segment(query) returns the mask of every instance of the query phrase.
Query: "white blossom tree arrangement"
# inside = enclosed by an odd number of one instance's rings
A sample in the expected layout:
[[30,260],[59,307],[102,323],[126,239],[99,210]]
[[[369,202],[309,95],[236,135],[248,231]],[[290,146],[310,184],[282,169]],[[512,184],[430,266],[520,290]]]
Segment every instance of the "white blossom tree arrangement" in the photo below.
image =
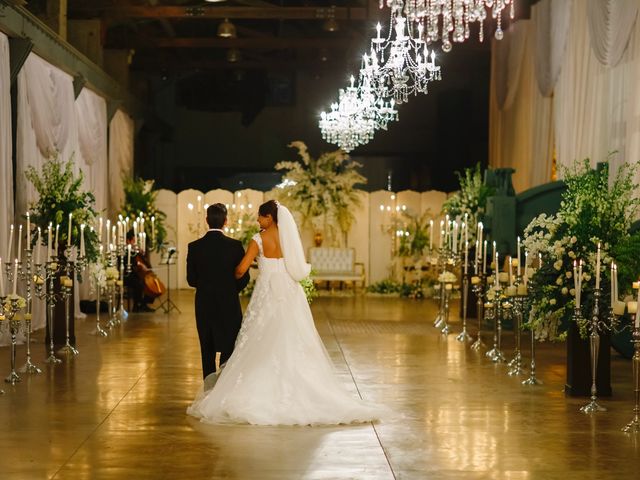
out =
[[354,161],[342,150],[324,153],[317,159],[310,157],[306,145],[300,141],[295,141],[288,145],[297,149],[301,159],[300,161],[284,161],[276,164],[275,169],[285,172],[277,197],[293,211],[301,214],[303,224],[311,224],[316,232],[324,232],[332,244],[346,243],[346,237],[355,219],[355,212],[361,205],[361,197],[355,188],[356,184],[365,184],[367,180],[357,170],[362,165]]

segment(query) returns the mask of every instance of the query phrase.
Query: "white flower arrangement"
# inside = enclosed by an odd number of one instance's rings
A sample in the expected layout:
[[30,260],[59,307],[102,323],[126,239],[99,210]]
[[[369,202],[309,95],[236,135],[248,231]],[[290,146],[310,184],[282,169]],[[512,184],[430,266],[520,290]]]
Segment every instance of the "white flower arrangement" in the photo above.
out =
[[344,152],[339,150],[322,154],[318,159],[314,159],[309,155],[306,145],[299,140],[288,145],[298,150],[301,161],[287,161],[278,163],[275,168],[286,172],[278,192],[278,198],[287,204],[291,210],[300,213],[303,224],[311,224],[316,231],[325,231],[330,243],[340,243],[341,239],[337,233],[342,232],[345,236],[355,219],[355,212],[361,204],[360,192],[354,188],[356,184],[366,184],[366,179],[356,170],[362,165],[354,161]]
[[455,274],[451,272],[447,271],[445,271],[438,276],[438,282],[445,283],[455,283],[457,282],[457,278]]
[[[535,262],[542,260],[535,273],[530,274],[532,307],[528,324],[539,340],[550,340],[563,339],[573,318],[576,295],[573,272],[574,262],[581,261],[584,268],[582,275],[583,300],[581,307],[583,317],[590,313],[595,276],[597,244],[601,245],[601,275],[605,277],[617,248],[630,238],[628,228],[640,201],[634,196],[637,188],[633,183],[631,166],[626,164],[619,168],[617,176],[610,182],[607,164],[593,171],[586,160],[581,166],[565,173],[566,191],[563,195],[560,209],[556,215],[542,214],[532,220],[524,232],[524,247]],[[601,287],[604,302],[609,302],[611,284],[602,278]],[[581,334],[585,333],[581,326]]]
[[111,280],[115,280],[119,278],[119,272],[117,268],[112,266],[108,266],[110,267],[107,267],[105,272],[107,281]]
[[25,298],[20,296],[16,294],[11,294],[6,297],[4,304],[4,310],[11,309],[13,301],[17,301],[17,308],[20,310],[25,309],[27,304]]

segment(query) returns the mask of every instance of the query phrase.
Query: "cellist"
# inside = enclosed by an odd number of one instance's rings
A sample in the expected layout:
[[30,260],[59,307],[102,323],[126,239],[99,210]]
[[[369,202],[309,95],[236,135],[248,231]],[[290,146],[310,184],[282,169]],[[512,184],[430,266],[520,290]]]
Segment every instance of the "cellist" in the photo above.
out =
[[128,230],[126,237],[127,244],[131,246],[132,250],[131,257],[131,272],[125,275],[125,284],[129,289],[131,297],[134,301],[133,312],[151,312],[155,311],[147,304],[153,303],[154,299],[145,295],[145,278],[148,272],[151,272],[151,265],[148,259],[147,252],[137,251],[133,248],[135,244],[135,236],[133,230]]

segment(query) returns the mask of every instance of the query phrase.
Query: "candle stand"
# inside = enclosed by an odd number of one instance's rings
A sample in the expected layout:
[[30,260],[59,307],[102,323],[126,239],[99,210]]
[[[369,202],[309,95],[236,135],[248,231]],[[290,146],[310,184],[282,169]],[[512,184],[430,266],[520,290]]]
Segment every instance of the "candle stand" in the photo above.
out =
[[71,316],[70,302],[72,295],[73,284],[75,276],[74,273],[77,267],[70,260],[72,252],[70,246],[65,250],[66,266],[66,277],[61,283],[61,297],[65,305],[65,345],[57,353],[72,355],[74,356],[80,354],[77,348],[70,344],[70,314]]
[[[2,305],[2,314],[9,323],[9,326],[11,338],[11,351],[10,355],[11,365],[11,371],[4,381],[9,384],[14,385],[22,380],[16,371],[16,349],[17,343],[16,339],[20,326],[20,321],[16,317],[16,313],[20,310],[19,301],[19,297],[13,295],[6,297],[0,297],[0,302]],[[19,279],[15,278],[16,282]]]
[[636,433],[640,432],[640,327],[634,327],[632,335],[632,342],[634,346],[634,353],[632,361],[634,388],[634,400],[635,400],[633,413],[634,413],[633,419],[621,430],[627,433]]
[[[108,337],[108,332],[101,327],[100,322],[100,301],[102,288],[101,283],[102,279],[100,277],[101,269],[96,268],[92,274],[92,294],[95,290],[96,298],[96,328],[90,333],[93,335],[103,337]],[[102,258],[98,258],[98,262],[102,265]]]
[[463,327],[462,332],[457,335],[456,338],[457,341],[462,342],[472,341],[472,337],[468,334],[467,329],[467,323],[468,297],[469,283],[468,276],[463,273],[463,277],[462,281],[463,285],[462,299],[463,305]]
[[600,330],[600,309],[599,302],[601,294],[601,289],[595,289],[593,293],[594,301],[591,319],[587,326],[590,331],[589,337],[590,347],[590,360],[592,384],[591,389],[591,395],[589,403],[580,408],[580,411],[584,413],[595,413],[599,411],[606,411],[606,408],[597,403],[597,388],[596,384],[598,357],[599,353],[600,341],[599,328]]
[[[450,298],[452,290],[453,284],[449,283],[443,283],[444,295],[443,294],[444,301],[443,314],[442,318],[442,322],[441,335],[447,336],[450,332],[449,323],[448,325],[450,310]],[[449,285],[452,289],[446,289]]]
[[42,293],[46,301],[47,320],[50,340],[49,351],[49,355],[45,361],[47,363],[53,365],[61,363],[63,361],[55,356],[54,347],[54,335],[53,330],[54,324],[55,306],[58,300],[58,296],[55,291],[55,286],[54,281],[60,269],[57,256],[52,256],[50,260],[45,263],[44,268],[45,275],[44,279],[47,286]]
[[482,339],[482,324],[484,316],[484,302],[483,298],[484,290],[484,277],[481,273],[477,276],[478,282],[471,287],[476,297],[477,301],[477,310],[478,322],[477,337],[476,341],[472,344],[470,348],[477,351],[485,347],[486,346]]
[[501,296],[502,290],[498,284],[495,288],[495,296],[492,303],[492,317],[494,325],[493,348],[486,352],[486,356],[491,359],[495,363],[502,363],[506,362],[504,354],[501,350],[502,326],[502,318],[503,312]]
[[[32,363],[30,346],[31,342],[32,326],[32,312],[33,296],[32,281],[37,291],[38,286],[36,282],[40,282],[40,290],[44,282],[41,276],[33,275],[32,249],[26,249],[26,267],[21,270],[22,276],[26,286],[26,312],[24,316],[25,323],[24,328],[25,328],[26,358],[25,364],[18,371],[30,374],[39,374],[43,371],[39,367]],[[39,269],[39,265],[35,265],[36,273]]]
[[[128,317],[128,313],[124,307],[124,289],[125,267],[125,259],[127,252],[126,245],[122,244],[119,248],[119,265],[120,277],[118,281],[119,293],[119,307],[118,314],[120,322],[125,322]],[[126,267],[126,273],[129,274],[131,273],[131,267],[129,263]]]
[[[518,376],[524,373],[524,369],[522,363],[521,340],[521,333],[526,301],[526,296],[518,294],[512,298],[513,308],[514,331],[515,341],[514,357],[508,364],[509,369],[508,374],[510,376]],[[516,282],[516,289],[521,283],[522,279],[518,278]]]

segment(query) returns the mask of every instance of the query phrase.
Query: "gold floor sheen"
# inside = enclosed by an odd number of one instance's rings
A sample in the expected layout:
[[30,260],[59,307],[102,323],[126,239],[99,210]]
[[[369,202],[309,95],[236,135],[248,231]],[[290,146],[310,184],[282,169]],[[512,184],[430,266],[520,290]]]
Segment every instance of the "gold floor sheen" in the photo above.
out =
[[[78,357],[52,368],[45,365],[43,375],[26,377],[15,387],[4,385],[5,395],[0,397],[0,479],[411,479],[640,479],[640,436],[627,436],[619,430],[632,416],[631,363],[613,354],[614,397],[601,402],[610,410],[590,417],[577,412],[584,399],[564,398],[564,345],[541,345],[539,349],[539,377],[546,383],[541,387],[522,387],[519,380],[505,376],[505,366],[496,366],[450,337],[442,338],[432,326],[434,303],[380,298],[320,298],[312,305],[317,325],[345,385],[358,395],[391,406],[398,415],[375,425],[316,428],[294,427],[209,426],[186,416],[185,411],[200,384],[199,353],[190,291],[177,296],[183,314],[134,314],[107,339],[89,336],[94,317],[78,322]],[[44,353],[41,331],[34,346],[35,360],[41,367]],[[0,348],[0,366],[7,371],[9,348]],[[504,348],[510,352],[514,342],[507,336]]]

